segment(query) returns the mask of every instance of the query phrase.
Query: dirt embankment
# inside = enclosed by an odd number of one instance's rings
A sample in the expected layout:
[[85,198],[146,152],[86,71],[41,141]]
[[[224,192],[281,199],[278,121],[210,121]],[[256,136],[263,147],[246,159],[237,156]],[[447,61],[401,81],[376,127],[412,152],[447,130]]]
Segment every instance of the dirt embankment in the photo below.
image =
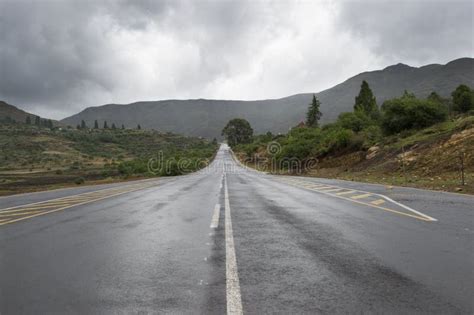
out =
[[[474,126],[452,134],[433,136],[421,141],[407,141],[406,145],[402,143],[386,146],[374,146],[365,151],[354,152],[337,156],[329,156],[321,159],[317,168],[309,171],[307,175],[333,178],[380,183],[391,185],[398,185],[459,192],[474,193]],[[464,172],[464,186],[462,182],[462,172]]]

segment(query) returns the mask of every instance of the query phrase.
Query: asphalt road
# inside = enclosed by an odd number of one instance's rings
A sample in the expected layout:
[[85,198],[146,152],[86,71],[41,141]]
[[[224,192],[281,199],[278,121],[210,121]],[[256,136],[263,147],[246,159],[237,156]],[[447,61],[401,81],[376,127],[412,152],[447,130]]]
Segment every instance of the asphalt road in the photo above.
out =
[[234,161],[226,146],[222,146],[210,168],[185,176],[109,185],[93,186],[0,198],[0,314],[41,314],[64,313],[92,314],[125,313],[284,313],[407,313],[472,314],[474,310],[474,197],[406,188],[387,189],[383,186],[312,178],[268,175],[243,168]]

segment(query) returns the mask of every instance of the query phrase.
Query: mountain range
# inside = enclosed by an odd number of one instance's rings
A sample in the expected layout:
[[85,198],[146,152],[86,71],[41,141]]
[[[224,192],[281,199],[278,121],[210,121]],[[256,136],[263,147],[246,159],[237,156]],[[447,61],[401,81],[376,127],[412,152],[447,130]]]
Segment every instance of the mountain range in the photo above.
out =
[[[276,133],[285,132],[291,127],[305,119],[305,114],[312,97],[312,93],[305,93],[278,99],[248,101],[196,99],[186,100],[171,100],[138,102],[126,105],[111,104],[95,107],[90,107],[77,114],[61,121],[74,126],[84,120],[91,127],[96,119],[100,122],[107,120],[109,124],[113,122],[117,125],[123,124],[129,128],[139,124],[143,127],[189,135],[200,136],[209,138],[219,137],[222,129],[229,120],[236,117],[245,118],[250,122],[256,133],[262,133],[268,131]],[[379,106],[384,100],[401,95],[406,89],[420,97],[425,97],[434,90],[446,98],[460,83],[474,86],[474,58],[462,58],[450,62],[445,65],[433,64],[417,68],[402,64],[393,65],[382,70],[361,73],[331,88],[315,94],[321,102],[322,118],[323,123],[334,121],[341,112],[351,111],[362,81],[367,80],[377,99]]]
[[[209,138],[219,137],[222,129],[230,119],[238,117],[247,119],[254,129],[255,133],[263,133],[269,131],[274,133],[285,132],[289,129],[305,119],[305,115],[313,93],[302,93],[278,99],[257,100],[253,101],[198,99],[182,100],[169,100],[137,102],[129,104],[110,104],[94,107],[90,107],[61,121],[63,123],[75,126],[83,120],[90,126],[94,126],[94,120],[98,120],[101,126],[105,119],[110,126],[113,122],[118,126],[123,124],[127,127],[132,128],[140,124],[142,128],[156,129],[156,130]],[[405,90],[412,92],[419,97],[427,97],[433,90],[444,97],[449,97],[452,91],[461,83],[474,87],[474,58],[459,58],[444,65],[432,64],[420,67],[413,67],[403,64],[392,65],[382,70],[361,73],[333,87],[315,94],[321,102],[322,123],[334,121],[341,112],[352,111],[355,97],[358,93],[363,79],[368,82],[377,99],[377,103],[381,105],[384,100],[402,95]]]

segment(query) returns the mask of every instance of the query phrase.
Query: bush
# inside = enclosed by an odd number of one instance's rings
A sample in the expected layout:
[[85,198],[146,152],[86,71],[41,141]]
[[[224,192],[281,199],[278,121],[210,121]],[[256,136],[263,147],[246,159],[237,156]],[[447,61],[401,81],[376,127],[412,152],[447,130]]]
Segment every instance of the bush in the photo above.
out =
[[351,130],[340,128],[334,128],[328,132],[324,135],[321,153],[324,154],[330,153],[350,146],[353,137],[353,133]]
[[370,125],[371,125],[371,121],[369,117],[366,116],[363,112],[359,111],[355,112],[351,112],[341,113],[338,118],[338,123],[342,128],[351,130],[355,132],[359,132]]
[[411,129],[419,129],[430,126],[436,123],[446,120],[447,116],[446,108],[441,103],[428,100],[415,98],[413,95],[407,94],[402,97],[386,101],[382,106],[383,113],[382,124],[383,131],[387,134],[391,134],[398,133],[404,130]]
[[364,140],[363,146],[367,148],[368,148],[382,141],[383,137],[381,129],[379,126],[374,125],[368,127],[361,132],[362,136]]
[[80,185],[84,183],[85,181],[85,179],[83,177],[79,177],[75,179],[74,182],[75,184]]

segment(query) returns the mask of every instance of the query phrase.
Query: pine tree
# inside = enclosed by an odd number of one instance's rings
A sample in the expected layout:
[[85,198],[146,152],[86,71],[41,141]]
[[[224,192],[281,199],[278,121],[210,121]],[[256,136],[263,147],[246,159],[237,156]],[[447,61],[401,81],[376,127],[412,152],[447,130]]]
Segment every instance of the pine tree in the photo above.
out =
[[105,122],[104,120],[103,129],[108,129],[108,125],[106,120]]
[[141,130],[141,127],[139,123],[137,126],[138,131],[139,130]]
[[313,93],[313,97],[312,102],[309,106],[307,114],[306,125],[309,127],[318,127],[319,121],[322,115],[320,108],[321,103],[320,102]]
[[94,123],[94,129],[99,129],[99,125],[97,120],[95,120]]
[[27,125],[31,125],[31,117],[28,115],[26,118],[25,124],[26,123]]
[[355,111],[360,111],[370,117],[375,119],[378,117],[379,113],[378,107],[376,103],[376,99],[373,94],[370,88],[368,83],[364,80],[362,83],[361,88],[359,94],[355,99],[355,103],[354,108]]
[[115,123],[112,123],[112,124],[111,128],[114,129],[116,129],[116,127]]
[[53,129],[54,127],[53,123],[51,119],[48,119],[47,124],[48,128]]
[[87,126],[84,120],[81,120],[81,129],[86,129],[87,127]]
[[77,130],[81,129],[81,128],[80,124],[77,124],[76,129],[79,129]]
[[125,127],[123,123],[121,126],[121,130],[122,128],[124,131]]
[[39,116],[35,116],[35,125],[39,127],[40,125],[40,117]]

